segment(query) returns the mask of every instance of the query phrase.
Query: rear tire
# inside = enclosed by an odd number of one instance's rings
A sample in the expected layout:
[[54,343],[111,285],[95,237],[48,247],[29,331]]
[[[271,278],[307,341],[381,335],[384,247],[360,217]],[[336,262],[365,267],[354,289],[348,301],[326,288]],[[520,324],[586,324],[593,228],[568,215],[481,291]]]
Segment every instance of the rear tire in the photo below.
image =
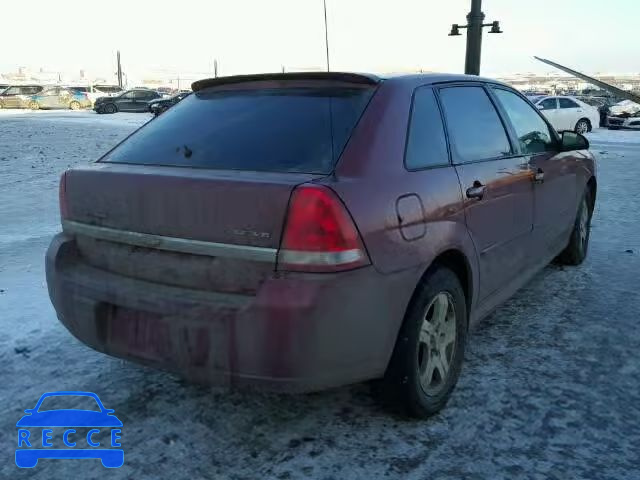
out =
[[590,227],[592,212],[591,191],[587,188],[581,200],[577,215],[568,245],[557,258],[559,263],[569,265],[578,265],[582,263],[587,256],[590,234]]
[[406,313],[384,381],[384,395],[413,417],[426,418],[440,411],[446,404],[457,382],[463,362],[467,333],[467,312],[464,292],[456,274],[447,268],[436,266],[429,271],[418,287]]
[[72,101],[69,105],[69,107],[70,109],[75,111],[80,109],[81,107],[80,103],[77,101]]
[[588,119],[583,118],[578,121],[575,126],[574,129],[575,132],[580,134],[583,135],[588,132],[591,131],[591,125]]

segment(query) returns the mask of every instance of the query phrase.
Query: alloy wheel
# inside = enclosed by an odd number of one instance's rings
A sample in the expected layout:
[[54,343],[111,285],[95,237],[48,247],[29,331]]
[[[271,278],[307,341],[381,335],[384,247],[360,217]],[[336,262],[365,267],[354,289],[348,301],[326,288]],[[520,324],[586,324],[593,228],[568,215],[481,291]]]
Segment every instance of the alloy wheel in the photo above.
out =
[[452,364],[455,352],[457,335],[456,326],[456,316],[452,298],[448,292],[440,292],[433,299],[426,308],[420,331],[418,349],[418,373],[422,389],[429,395],[436,395],[445,387]]
[[586,121],[582,120],[580,121],[579,121],[576,127],[576,132],[580,134],[584,134],[588,132],[588,125]]

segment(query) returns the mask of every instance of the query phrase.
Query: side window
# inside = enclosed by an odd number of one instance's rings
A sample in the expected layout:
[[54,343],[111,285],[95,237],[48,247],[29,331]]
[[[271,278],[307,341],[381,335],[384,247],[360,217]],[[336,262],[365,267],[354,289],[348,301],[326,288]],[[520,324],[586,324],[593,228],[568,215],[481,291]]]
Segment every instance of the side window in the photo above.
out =
[[577,103],[570,99],[566,98],[561,98],[560,97],[559,102],[560,109],[573,108],[580,108],[580,107]]
[[405,157],[405,165],[408,170],[448,164],[449,160],[443,123],[433,90],[427,87],[421,87],[415,91],[412,108]]
[[494,91],[511,122],[514,128],[520,144],[523,153],[532,154],[555,150],[555,145],[554,138],[548,126],[540,116],[540,114],[525,101],[515,93],[502,89],[495,89]]
[[542,111],[543,110],[548,110],[557,109],[557,102],[555,98],[548,98],[546,99],[541,101],[538,105],[540,105]]
[[133,91],[132,91],[125,93],[122,97],[122,98],[127,99],[133,99],[135,94],[135,92]]
[[487,159],[503,157],[511,154],[511,147],[506,132],[497,112],[485,90],[481,86],[444,88],[439,91],[446,120],[452,152],[455,162],[464,163]]
[[17,95],[21,92],[20,91],[19,87],[9,87],[4,93],[4,95]]
[[140,90],[142,91],[138,91],[134,92],[135,94],[135,98],[139,100],[147,100],[152,98],[153,94],[153,92]]

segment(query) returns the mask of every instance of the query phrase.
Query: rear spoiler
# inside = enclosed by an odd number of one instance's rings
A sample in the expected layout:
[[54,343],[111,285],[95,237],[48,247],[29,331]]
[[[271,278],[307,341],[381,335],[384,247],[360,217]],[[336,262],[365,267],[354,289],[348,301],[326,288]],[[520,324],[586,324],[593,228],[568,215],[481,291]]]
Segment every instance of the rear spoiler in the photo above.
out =
[[325,80],[358,84],[365,85],[375,85],[381,82],[380,78],[374,75],[339,72],[293,72],[291,73],[271,73],[244,75],[240,75],[212,78],[199,80],[192,83],[192,90],[196,92],[203,89],[222,85],[261,81],[298,80]]

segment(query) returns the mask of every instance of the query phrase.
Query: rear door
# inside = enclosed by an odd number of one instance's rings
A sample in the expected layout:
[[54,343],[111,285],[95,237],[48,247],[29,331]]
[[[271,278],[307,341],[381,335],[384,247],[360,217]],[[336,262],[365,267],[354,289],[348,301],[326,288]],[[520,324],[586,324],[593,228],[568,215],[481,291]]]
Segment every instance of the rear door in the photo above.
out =
[[536,105],[538,108],[549,121],[553,127],[557,130],[562,130],[562,123],[559,114],[557,98],[555,97],[550,97],[539,101]]
[[555,256],[566,239],[567,229],[571,226],[577,207],[575,162],[571,155],[559,152],[559,144],[558,140],[540,114],[525,101],[519,94],[501,87],[495,87],[494,92],[506,115],[510,120],[519,143],[520,149],[527,157],[534,188],[534,239],[532,243],[531,258],[544,263],[548,262],[550,256]]
[[581,106],[570,98],[560,97],[559,99],[559,115],[561,119],[562,130],[573,130],[575,127],[578,120],[584,116],[588,116],[583,110]]
[[39,94],[40,96],[38,102],[42,108],[58,108],[58,100],[59,88],[55,87],[44,91]]
[[465,215],[468,228],[478,253],[480,272],[479,296],[481,301],[505,287],[510,281],[520,274],[526,265],[533,224],[533,209],[532,184],[526,158],[521,157],[516,147],[512,146],[506,129],[487,90],[480,83],[471,87],[467,84],[442,88],[438,91],[445,118],[452,156],[465,197]]
[[141,90],[135,92],[134,101],[134,110],[138,112],[144,112],[148,111],[148,102],[155,98],[158,98],[159,96],[155,91],[149,91]]
[[114,100],[117,105],[119,111],[134,111],[135,105],[135,91],[129,91],[120,96],[115,98]]
[[56,102],[56,108],[68,108],[72,100],[72,92],[68,89],[60,88]]

